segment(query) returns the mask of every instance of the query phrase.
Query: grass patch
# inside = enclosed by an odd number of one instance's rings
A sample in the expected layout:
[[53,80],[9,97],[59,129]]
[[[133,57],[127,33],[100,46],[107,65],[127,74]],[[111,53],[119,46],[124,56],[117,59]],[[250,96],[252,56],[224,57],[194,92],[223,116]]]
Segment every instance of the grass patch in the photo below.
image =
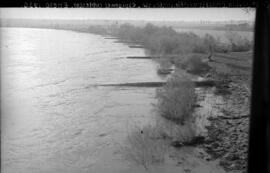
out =
[[121,149],[125,156],[125,159],[137,163],[137,164],[143,166],[147,171],[149,167],[149,166],[153,164],[159,164],[164,162],[165,158],[165,154],[167,150],[167,146],[165,142],[161,137],[161,133],[160,129],[156,128],[159,126],[153,126],[149,125],[142,128],[137,128],[130,133],[127,138],[127,146],[123,147],[121,147]]

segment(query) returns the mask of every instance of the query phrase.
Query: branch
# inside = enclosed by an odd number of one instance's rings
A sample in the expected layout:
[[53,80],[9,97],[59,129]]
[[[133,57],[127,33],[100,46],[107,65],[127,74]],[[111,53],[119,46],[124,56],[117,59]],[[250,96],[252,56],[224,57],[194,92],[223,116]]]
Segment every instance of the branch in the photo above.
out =
[[227,119],[240,119],[249,117],[249,114],[245,115],[237,116],[232,117],[226,116],[219,116],[216,118]]

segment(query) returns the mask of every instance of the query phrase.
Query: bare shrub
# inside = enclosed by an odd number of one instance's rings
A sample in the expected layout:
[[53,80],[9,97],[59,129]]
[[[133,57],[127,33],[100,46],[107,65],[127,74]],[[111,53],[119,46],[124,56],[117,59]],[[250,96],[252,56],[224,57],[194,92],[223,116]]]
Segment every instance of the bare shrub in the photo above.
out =
[[196,131],[194,125],[191,121],[189,121],[183,125],[181,125],[177,126],[174,132],[174,136],[175,140],[179,141],[183,143],[188,143],[192,141],[196,135]]
[[248,51],[251,50],[253,45],[251,41],[250,41],[246,38],[242,37],[241,35],[236,32],[230,31],[226,31],[225,35],[227,39],[228,39],[230,43],[231,51],[236,52]]
[[230,45],[224,43],[218,42],[214,47],[214,52],[223,53],[228,53],[230,50]]
[[162,75],[166,74],[165,75],[169,74],[173,71],[173,67],[171,61],[170,62],[169,58],[162,57],[157,59],[156,60],[157,64],[158,62],[157,72],[158,74]]
[[168,58],[161,57],[161,58],[156,59],[157,63],[158,63],[160,68],[166,69],[171,68],[172,65],[170,61],[168,61]]
[[211,67],[207,64],[209,63],[203,61],[201,57],[202,56],[196,55],[187,55],[182,61],[181,66],[180,64],[181,68],[185,69],[189,72],[193,74],[201,74],[205,73],[209,71]]
[[168,149],[170,141],[178,141],[182,143],[187,143],[191,142],[194,138],[196,134],[195,133],[195,129],[194,124],[190,121],[182,125],[177,124],[169,120],[164,119],[160,119],[155,121],[152,125],[148,125],[141,128],[137,127],[132,129],[131,133],[128,134],[127,138],[127,142],[125,146],[120,145],[121,149],[121,153],[124,155],[125,159],[131,162],[134,162],[148,170],[151,165],[164,163],[167,152],[168,154]]
[[126,159],[133,162],[137,163],[139,165],[143,166],[146,170],[148,169],[150,165],[155,164],[163,163],[165,158],[165,154],[167,149],[165,142],[165,141],[160,138],[160,131],[156,128],[158,127],[149,125],[147,126],[146,126],[141,129],[138,128],[130,133],[127,138],[127,146],[123,147],[121,147],[121,149],[124,154]]
[[168,81],[166,85],[161,89],[157,91],[157,95],[158,101],[157,107],[161,115],[162,116],[170,120],[172,120],[178,123],[184,124],[184,123],[187,119],[191,117],[192,110],[196,99],[195,90],[193,82],[188,78],[178,72],[176,72]]
[[194,44],[193,52],[196,53],[210,53],[210,54],[215,52],[219,52],[226,53],[229,51],[229,45],[222,42],[221,42],[219,38],[215,38],[211,35],[210,34],[206,34],[205,36],[197,40]]
[[201,38],[195,43],[195,48],[194,46],[193,52],[198,53],[209,53],[209,52],[213,51],[214,46],[217,44],[217,40],[212,36],[208,34],[205,35],[205,36]]
[[163,119],[163,121],[162,121],[156,125],[159,136],[160,137],[164,139],[169,139],[173,141],[178,141],[184,143],[189,143],[196,135],[196,127],[192,120],[193,119],[189,119],[185,124],[181,125],[182,124],[177,124],[170,120]]

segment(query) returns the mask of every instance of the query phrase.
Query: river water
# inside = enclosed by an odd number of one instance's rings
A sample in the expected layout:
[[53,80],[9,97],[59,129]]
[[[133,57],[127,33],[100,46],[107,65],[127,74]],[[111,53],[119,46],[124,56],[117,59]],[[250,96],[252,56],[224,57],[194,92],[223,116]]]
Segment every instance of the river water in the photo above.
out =
[[157,81],[161,81],[156,72],[156,64],[149,60],[126,59],[125,56],[144,56],[144,49],[132,49],[125,45],[97,35],[69,31],[45,29],[15,28],[1,28],[1,104],[2,122],[1,135],[2,163],[1,167],[3,173],[38,173],[53,172],[58,173],[79,172],[108,172],[113,173],[124,172],[133,164],[126,161],[119,152],[119,144],[123,145],[129,129],[135,124],[142,125],[150,123],[154,116],[153,105],[156,101],[154,88],[95,87],[96,84]]

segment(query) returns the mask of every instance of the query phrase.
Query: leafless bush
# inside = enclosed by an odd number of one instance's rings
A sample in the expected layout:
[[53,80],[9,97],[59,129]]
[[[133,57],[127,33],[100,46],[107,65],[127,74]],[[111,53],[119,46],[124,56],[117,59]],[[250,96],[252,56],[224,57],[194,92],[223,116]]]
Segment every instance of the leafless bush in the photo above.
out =
[[241,35],[236,32],[231,31],[227,31],[225,34],[226,38],[229,40],[231,48],[231,51],[236,52],[248,51],[251,50],[253,45],[251,41],[250,41],[246,38],[242,37]]
[[189,72],[193,74],[201,74],[205,73],[209,71],[211,67],[209,66],[207,62],[203,61],[201,56],[194,54],[196,55],[191,54],[184,57],[178,65],[182,68],[187,70]]
[[195,129],[194,124],[190,121],[182,125],[177,124],[169,120],[163,119],[159,119],[152,125],[148,125],[141,128],[137,127],[132,129],[131,133],[128,134],[127,138],[127,142],[125,146],[121,146],[121,151],[124,156],[126,160],[130,161],[142,166],[147,170],[148,170],[151,165],[164,163],[166,155],[168,151],[169,143],[171,141],[178,141],[184,143],[189,143],[195,136]]
[[178,72],[176,72],[168,81],[166,85],[161,89],[157,91],[157,95],[158,101],[157,107],[161,116],[178,123],[184,124],[187,119],[191,117],[192,110],[196,99],[195,90],[194,85],[191,80]]
[[127,160],[132,161],[142,166],[147,170],[148,169],[150,165],[155,164],[162,163],[164,162],[166,150],[167,149],[164,139],[163,141],[160,137],[161,134],[159,129],[155,126],[148,125],[150,126],[146,126],[141,129],[138,128],[130,133],[127,138],[127,146],[121,148],[124,155]]
[[196,129],[195,125],[190,118],[184,125],[174,123],[173,121],[167,120],[166,119],[161,123],[157,124],[157,127],[159,134],[162,138],[169,139],[173,141],[178,141],[184,143],[189,143],[196,135]]

